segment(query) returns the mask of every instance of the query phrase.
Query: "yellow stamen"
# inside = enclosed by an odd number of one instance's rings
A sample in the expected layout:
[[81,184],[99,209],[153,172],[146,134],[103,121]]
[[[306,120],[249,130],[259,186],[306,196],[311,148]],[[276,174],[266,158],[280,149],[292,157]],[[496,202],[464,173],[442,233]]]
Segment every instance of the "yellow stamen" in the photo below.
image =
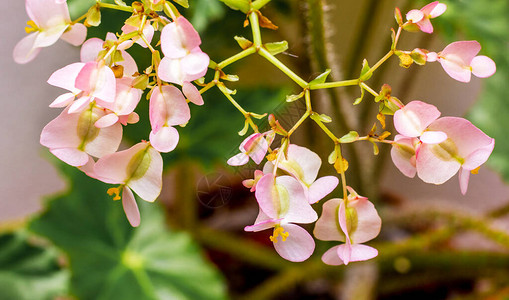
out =
[[28,34],[34,32],[39,31],[39,29],[35,22],[31,20],[30,19],[27,23],[27,24],[29,26],[25,27],[26,34],[27,32]]
[[475,169],[471,170],[471,174],[478,174],[480,167],[480,166]]
[[273,235],[268,238],[274,243],[277,243],[278,241],[277,237],[280,236],[281,236],[283,243],[288,238],[289,234],[288,232],[284,232],[284,228],[277,224],[273,232]]
[[115,188],[111,188],[107,190],[107,194],[111,196],[115,195],[113,199],[114,200],[121,200],[120,194],[121,188],[121,186]]

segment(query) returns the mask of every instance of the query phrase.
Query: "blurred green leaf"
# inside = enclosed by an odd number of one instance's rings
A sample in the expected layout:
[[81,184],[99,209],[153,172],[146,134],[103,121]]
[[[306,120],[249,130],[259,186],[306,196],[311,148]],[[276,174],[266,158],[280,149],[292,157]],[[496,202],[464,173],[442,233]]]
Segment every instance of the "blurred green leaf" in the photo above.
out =
[[31,245],[28,241],[26,233],[22,232],[0,235],[0,299],[25,300],[47,300],[54,299],[59,296],[63,296],[67,294],[67,285],[69,278],[68,272],[60,267],[57,262],[58,257],[55,249],[50,247],[44,248],[39,246]]
[[45,236],[68,255],[72,275],[70,292],[80,299],[124,299],[226,299],[225,287],[221,276],[202,256],[200,248],[193,242],[188,234],[165,230],[165,223],[162,211],[157,204],[149,204],[138,200],[141,209],[142,223],[137,229],[130,227],[124,215],[120,201],[113,201],[106,193],[106,186],[75,169],[67,166],[60,167],[70,180],[69,192],[50,201],[45,212],[28,225],[35,233]]
[[448,7],[447,13],[436,19],[438,26],[450,41],[457,40],[478,40],[482,46],[481,55],[486,55],[492,58],[497,64],[497,73],[488,79],[482,79],[484,88],[479,101],[470,110],[468,118],[487,134],[496,140],[495,148],[488,164],[503,176],[505,180],[509,182],[509,143],[505,129],[509,127],[509,111],[507,85],[509,78],[509,2],[505,0],[481,0],[471,1],[450,0],[444,1]]
[[206,29],[209,24],[214,21],[219,20],[223,17],[225,12],[225,8],[219,1],[205,0],[193,0],[190,7],[191,15],[192,15],[190,19],[191,22],[197,31],[202,32]]

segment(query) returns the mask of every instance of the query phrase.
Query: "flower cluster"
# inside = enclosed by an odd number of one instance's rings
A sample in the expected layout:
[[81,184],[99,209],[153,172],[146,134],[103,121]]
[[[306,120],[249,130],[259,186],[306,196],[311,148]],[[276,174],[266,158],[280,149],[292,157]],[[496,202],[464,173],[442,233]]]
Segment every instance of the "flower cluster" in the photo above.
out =
[[[239,146],[240,152],[226,162],[232,166],[243,166],[251,160],[259,166],[267,158],[263,166],[254,172],[254,178],[242,182],[254,194],[260,211],[253,225],[245,227],[245,231],[254,232],[272,229],[270,240],[281,257],[296,262],[307,260],[315,251],[315,239],[301,224],[315,224],[313,235],[318,240],[344,242],[323,253],[322,261],[332,266],[374,258],[379,251],[363,243],[373,240],[380,232],[381,220],[373,204],[345,183],[348,162],[343,156],[340,145],[360,141],[372,142],[378,155],[378,143],[392,144],[391,156],[397,168],[406,176],[413,177],[417,174],[426,183],[442,184],[459,172],[461,193],[466,194],[470,173],[475,173],[487,160],[494,148],[494,140],[464,118],[442,117],[435,106],[419,101],[412,101],[406,105],[392,95],[390,86],[384,84],[379,94],[366,83],[377,69],[393,55],[398,56],[402,67],[438,61],[454,80],[469,82],[472,74],[482,78],[494,75],[497,65],[489,58],[479,54],[481,47],[477,41],[461,41],[450,44],[438,53],[426,49],[400,50],[397,44],[403,30],[432,33],[434,29],[430,20],[443,14],[447,8],[445,4],[435,1],[418,10],[408,11],[405,22],[399,8],[394,12],[399,29],[393,31],[391,50],[371,67],[364,61],[360,77],[351,80],[326,82],[330,69],[308,83],[274,57],[288,48],[287,42],[262,43],[259,27],[278,28],[258,10],[269,1],[230,1],[228,5],[249,15],[245,24],[252,26],[253,41],[235,37],[243,51],[218,63],[212,62],[201,49],[201,38],[190,22],[182,16],[170,0],[144,0],[128,6],[121,0],[111,4],[98,1],[81,19],[71,21],[65,0],[26,0],[26,9],[30,18],[28,36],[18,43],[13,54],[15,61],[25,63],[33,59],[41,49],[54,43],[60,38],[76,45],[82,44],[79,61],[55,71],[47,82],[66,91],[48,106],[63,109],[59,116],[44,127],[39,141],[62,161],[105,183],[117,185],[106,191],[117,200],[121,200],[128,220],[132,226],[140,225],[140,215],[134,193],[145,201],[154,202],[161,192],[163,163],[161,153],[173,152],[179,141],[177,126],[185,126],[191,119],[189,104],[204,105],[201,93],[215,86],[245,117],[245,127],[238,134],[244,135],[253,130]],[[287,132],[272,115],[267,116],[270,130],[261,133],[252,118],[262,119],[265,115],[248,112],[232,97],[236,92],[228,89],[223,81],[236,81],[239,77],[224,73],[223,68],[251,54],[259,54],[282,71],[302,88],[302,93],[286,97],[288,102],[304,99],[306,110],[297,123]],[[364,137],[353,130],[339,139],[324,123],[333,122],[331,117],[313,111],[310,90],[358,85],[363,93],[353,104],[359,104],[367,90],[380,107],[377,119],[384,129],[386,115],[394,115],[394,126],[398,133],[392,141],[385,140],[391,132],[376,133],[376,126]],[[341,178],[342,199],[334,198],[324,202],[320,219],[314,207],[341,183],[337,176],[318,176],[322,163],[319,156],[307,148],[290,143],[290,136],[308,119],[313,120],[333,142],[335,148],[328,159]],[[93,38],[85,41],[86,27],[100,24],[100,9],[104,7],[131,12],[118,34],[108,33],[104,40]],[[136,111],[144,93],[149,101],[150,132],[146,141],[142,141],[125,150],[118,151],[122,140],[124,127],[138,122],[141,116]],[[136,44],[150,51],[153,63],[144,70],[139,70],[136,62],[127,51]],[[215,71],[213,79],[206,83],[204,77],[209,67]],[[270,149],[277,135],[281,137],[280,148]],[[158,30],[161,40],[152,42]],[[186,7],[188,1],[175,1]],[[85,25],[79,23],[85,17]],[[203,86],[200,91],[195,84]]]
[[440,113],[435,106],[419,101],[412,101],[394,114],[394,125],[399,134],[395,138],[391,154],[394,163],[403,174],[409,177],[414,177],[416,173],[424,181],[428,183],[441,184],[447,181],[459,171],[460,191],[465,194],[467,190],[470,173],[476,173],[482,164],[486,162],[493,150],[495,141],[485,134],[466,119],[455,117],[440,117]]
[[[127,217],[132,226],[139,226],[140,216],[132,190],[143,200],[152,202],[159,196],[162,185],[162,159],[160,153],[172,151],[178,145],[179,133],[173,126],[184,125],[190,120],[190,111],[186,98],[198,105],[204,104],[201,94],[191,82],[205,76],[210,58],[200,50],[201,39],[193,27],[183,16],[175,16],[172,23],[164,17],[141,15],[135,10],[122,28],[122,32],[118,37],[113,33],[108,33],[105,39],[91,38],[85,42],[86,28],[83,24],[71,22],[66,2],[57,0],[26,0],[26,7],[32,28],[26,32],[33,32],[19,43],[14,50],[14,59],[21,64],[33,59],[41,48],[51,45],[60,37],[76,45],[81,44],[80,61],[64,67],[54,72],[48,80],[49,84],[68,91],[57,98],[48,106],[64,109],[58,117],[45,126],[41,134],[40,143],[49,148],[50,152],[69,165],[78,167],[88,175],[101,181],[120,186],[107,190],[117,200],[121,199]],[[149,90],[150,96],[149,118],[152,129],[149,136],[150,142],[143,141],[126,150],[117,152],[122,140],[123,126],[139,122],[139,116],[135,111],[145,90]],[[135,43],[155,51],[151,44],[154,33],[158,29],[162,30],[161,45],[164,58],[140,73],[137,64],[127,50]],[[174,85],[182,85],[182,91]]]

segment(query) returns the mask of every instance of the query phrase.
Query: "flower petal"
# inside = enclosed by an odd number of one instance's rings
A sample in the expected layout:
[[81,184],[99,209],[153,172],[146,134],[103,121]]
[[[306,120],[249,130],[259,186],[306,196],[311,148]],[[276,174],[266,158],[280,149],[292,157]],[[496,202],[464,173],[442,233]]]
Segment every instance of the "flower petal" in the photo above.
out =
[[189,107],[182,93],[174,86],[163,86],[161,87],[156,87],[153,91],[150,100],[149,114],[151,126],[153,131],[157,132],[159,128],[165,125],[172,126],[186,124],[190,118],[190,112]]
[[445,12],[447,8],[446,4],[440,3],[438,3],[431,11],[429,14],[431,18],[435,18],[441,15]]
[[82,44],[85,40],[87,35],[87,30],[86,26],[81,23],[77,23],[71,26],[70,25],[70,30],[65,32],[62,34],[61,39],[69,43],[74,46],[78,46]]
[[447,134],[441,131],[426,131],[421,135],[420,139],[423,143],[432,144],[437,144],[442,142],[446,140],[447,138]]
[[158,130],[156,134],[152,130],[150,136],[150,141],[152,145],[157,151],[165,153],[172,151],[176,148],[179,140],[179,136],[178,131],[173,127],[169,126],[165,126]]
[[[280,201],[279,213],[281,218],[284,218],[285,222],[296,223],[305,223],[303,224],[311,223],[317,220],[318,218],[316,211],[312,208],[307,199],[301,184],[293,177],[289,176],[278,176],[275,181],[277,188],[276,194],[279,199],[275,199],[272,201]],[[285,213],[285,205],[289,205],[288,206]]]
[[203,52],[198,48],[196,48],[190,53],[181,59],[181,68],[184,75],[184,80],[190,82],[198,79],[202,77],[206,74],[210,60],[208,55]]
[[467,170],[463,168],[461,168],[461,169],[459,172],[459,178],[460,190],[463,195],[465,195],[467,191],[470,174],[470,170]]
[[425,129],[440,116],[440,111],[433,105],[418,101],[412,101],[394,113],[394,124],[397,131],[401,134],[408,137],[419,137]]
[[347,244],[343,244],[338,246],[338,250],[337,251],[339,255],[340,259],[345,258],[344,262],[347,264],[346,258],[348,258],[348,262],[365,261],[373,258],[377,256],[378,252],[376,249],[366,245],[358,244],[351,244],[349,250]]
[[164,55],[171,58],[180,58],[185,56],[191,50],[197,47],[201,44],[201,40],[199,34],[188,20],[181,16],[180,16],[174,22],[167,25],[163,28],[161,35],[161,45]]
[[439,61],[443,68],[446,73],[452,78],[458,81],[467,83],[470,82],[471,78],[471,72],[469,68],[468,69],[466,65],[456,63],[456,62],[448,60],[443,59],[439,59]]
[[292,175],[304,183],[309,186],[314,182],[317,176],[319,169],[321,165],[321,160],[319,156],[315,153],[307,148],[292,144],[288,146],[288,155],[287,160],[282,160],[279,165],[279,167]]
[[76,94],[80,91],[75,85],[76,79],[78,75],[85,65],[85,63],[73,63],[62,68],[54,72],[50,77],[47,82],[51,85],[65,89],[72,92]]
[[313,233],[316,238],[320,240],[327,241],[345,241],[345,235],[338,226],[338,211],[340,204],[341,200],[336,198],[329,200],[323,204],[322,213],[319,219],[317,221]]
[[38,55],[42,48],[35,47],[35,43],[38,33],[34,32],[25,37],[20,41],[16,45],[13,51],[13,58],[15,62],[19,64],[23,64],[27,63],[31,61]]
[[65,1],[51,0],[26,0],[25,4],[27,13],[31,20],[33,20],[39,27],[43,29],[47,29],[52,27],[58,24],[70,23],[70,19],[67,4]]
[[158,68],[158,75],[160,79],[168,82],[182,85],[184,81],[190,81],[188,80],[184,80],[186,76],[182,69],[181,62],[182,59],[178,58],[179,59],[173,59],[168,57],[164,57],[161,61]]
[[233,166],[239,166],[247,164],[249,160],[249,156],[246,154],[242,152],[230,158],[227,162],[228,165]]
[[339,179],[334,176],[326,176],[318,179],[309,187],[308,194],[308,200],[311,205],[321,200],[335,189],[339,183]]
[[49,107],[54,108],[58,108],[65,107],[72,103],[75,97],[76,96],[72,93],[66,93],[57,97],[49,106]]
[[184,94],[187,99],[191,102],[195,104],[200,106],[204,104],[203,98],[198,90],[192,83],[188,82],[184,82],[182,88]]
[[154,148],[149,146],[146,154],[149,158],[149,166],[147,170],[144,175],[140,178],[135,179],[131,179],[127,184],[139,197],[146,201],[151,202],[155,201],[160,194],[162,187],[162,177],[163,163],[162,158],[159,152]]
[[416,23],[422,20],[424,16],[424,14],[421,10],[413,9],[406,14],[406,18],[407,20],[413,22],[411,23]]
[[335,266],[342,265],[344,264],[342,260],[339,258],[338,253],[338,249],[339,245],[337,246],[335,246],[326,251],[322,256],[322,260],[325,264]]
[[359,244],[371,240],[376,237],[379,233],[381,229],[381,224],[382,222],[373,203],[372,203],[365,198],[360,198],[354,201],[350,201],[349,206],[355,209],[356,213],[356,223],[351,225],[355,229],[351,232],[349,232],[350,239],[352,243]]
[[138,227],[140,224],[140,213],[134,196],[131,190],[126,186],[124,186],[122,194],[122,203],[124,211],[129,222],[133,227]]
[[412,178],[416,175],[416,146],[418,142],[418,138],[410,138],[400,135],[396,135],[391,152],[391,157],[395,166],[406,176]]
[[424,182],[436,184],[442,184],[451,178],[460,169],[461,165],[458,161],[451,157],[440,144],[422,144],[419,150],[416,161],[417,173],[418,175]]
[[94,126],[95,126],[98,128],[103,128],[108,127],[113,125],[119,121],[119,117],[115,114],[114,113],[110,113],[110,114],[105,115],[95,122]]
[[120,184],[124,183],[129,178],[130,174],[127,173],[127,168],[133,157],[138,153],[145,150],[148,145],[142,142],[137,144],[126,150],[121,151],[104,156],[97,161],[94,167],[94,173],[104,181],[108,183],[115,183]]
[[496,71],[496,65],[494,61],[490,58],[486,56],[475,56],[471,62],[472,72],[474,75],[480,78],[484,78],[492,76]]
[[315,243],[312,237],[306,230],[299,226],[292,224],[285,224],[283,229],[289,234],[285,241],[278,238],[278,241],[274,243],[274,247],[280,256],[287,260],[294,262],[301,262],[307,260],[311,256],[313,252],[315,247]]
[[474,41],[460,41],[454,42],[445,47],[443,51],[441,51],[440,56],[447,60],[448,60],[462,66],[469,66],[474,57],[478,54],[481,49],[481,45],[477,41],[473,40]]
[[89,160],[89,155],[84,152],[75,148],[50,148],[50,152],[56,156],[58,158],[64,162],[72,166],[77,167],[85,165]]

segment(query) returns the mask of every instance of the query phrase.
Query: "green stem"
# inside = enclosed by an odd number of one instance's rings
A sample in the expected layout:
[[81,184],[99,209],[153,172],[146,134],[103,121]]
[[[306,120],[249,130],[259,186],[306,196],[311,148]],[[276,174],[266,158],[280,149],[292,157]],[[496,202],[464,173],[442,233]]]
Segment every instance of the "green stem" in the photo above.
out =
[[370,68],[368,72],[366,72],[363,76],[367,77],[368,76],[374,72],[377,69],[388,59],[394,54],[394,50],[390,50],[387,54],[378,61],[374,66]]
[[345,172],[344,168],[342,152],[341,148],[340,143],[336,143],[335,148],[336,154],[337,156],[337,160],[339,160],[339,168],[342,184],[343,198],[345,203],[345,207],[347,207],[348,203],[348,196],[347,189]]
[[360,86],[370,93],[371,94],[376,97],[380,95],[365,83],[363,82],[359,84],[361,85]]
[[252,46],[242,51],[237,54],[226,59],[217,64],[217,66],[220,70],[221,69],[233,63],[250,55],[256,52],[256,48]]
[[354,79],[352,80],[346,80],[342,81],[330,82],[315,84],[310,85],[309,89],[310,88],[312,90],[321,89],[332,88],[348,86],[354,86],[359,84],[359,79]]
[[195,236],[202,244],[213,249],[227,253],[240,260],[258,267],[264,267],[271,270],[278,270],[285,269],[292,266],[292,263],[284,260],[272,249],[255,242],[230,234],[226,232],[204,227],[201,227],[197,229]]
[[257,11],[253,11],[249,14],[249,18],[252,30],[254,46],[257,48],[260,48],[262,44],[260,29],[258,16],[256,12]]
[[305,93],[306,107],[306,111],[304,114],[297,122],[288,132],[288,138],[310,115],[312,111],[311,103],[310,92],[307,88],[304,92]]
[[236,102],[233,98],[226,90],[226,88],[223,83],[219,82],[217,85],[220,90],[235,107],[236,107],[247,119],[248,115],[247,111],[243,109],[241,105]]
[[242,299],[247,300],[270,299],[276,299],[276,296],[294,288],[301,282],[315,278],[325,272],[322,271],[333,269],[330,267],[323,267],[323,262],[314,260],[305,263],[302,265],[292,267],[281,272],[266,280],[260,285],[255,288],[248,293],[242,296]]
[[312,116],[312,118],[319,126],[331,139],[334,143],[339,143],[339,139],[323,124],[323,122],[316,118],[313,118]]
[[284,73],[291,79],[299,85],[300,87],[305,88],[308,86],[308,83],[296,74],[284,64],[266,50],[264,48],[260,48],[258,53],[263,57],[265,58]]
[[132,7],[130,6],[118,6],[120,5],[105,3],[99,2],[96,4],[103,8],[107,8],[121,11],[130,12],[132,13],[134,11]]

